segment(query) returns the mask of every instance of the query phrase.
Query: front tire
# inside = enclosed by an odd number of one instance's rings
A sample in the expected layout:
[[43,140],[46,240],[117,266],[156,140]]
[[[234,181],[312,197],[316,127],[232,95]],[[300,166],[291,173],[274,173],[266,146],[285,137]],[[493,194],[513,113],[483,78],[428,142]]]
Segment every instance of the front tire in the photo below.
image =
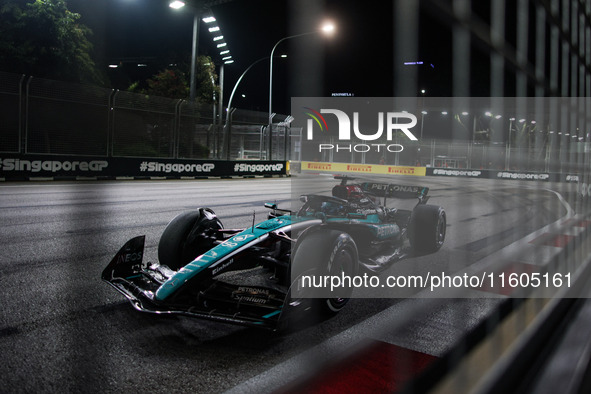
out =
[[216,236],[217,231],[223,228],[222,223],[211,209],[207,208],[200,208],[196,211],[184,212],[175,217],[167,226],[160,239],[158,247],[158,257],[160,264],[168,266],[171,270],[177,270],[183,267],[199,256],[215,246]]

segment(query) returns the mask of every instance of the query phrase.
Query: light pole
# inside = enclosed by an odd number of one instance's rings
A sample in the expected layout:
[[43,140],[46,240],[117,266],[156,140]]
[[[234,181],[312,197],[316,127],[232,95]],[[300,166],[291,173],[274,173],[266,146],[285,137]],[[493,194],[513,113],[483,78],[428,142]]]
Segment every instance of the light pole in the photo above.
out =
[[[230,96],[227,107],[228,112],[231,108],[233,97],[237,89],[237,88],[241,81],[249,70],[255,65],[264,60],[269,59],[268,57],[264,57],[257,60],[250,65],[240,76],[235,84]],[[226,124],[228,124],[228,116],[226,116]],[[287,57],[283,55],[282,55],[282,57]]]
[[498,115],[495,115],[489,111],[487,111],[486,113],[485,111],[485,116],[490,118],[489,123],[489,142],[491,142],[492,138],[495,133],[493,127],[494,123],[494,120],[498,120],[502,118],[502,115],[496,114]]
[[[198,51],[199,41],[199,30],[201,17],[205,9],[205,13],[212,11],[207,11],[209,6],[205,4],[203,9],[194,8],[192,39],[192,49],[190,75],[190,101],[194,102],[196,94],[196,71]],[[233,62],[232,58],[229,54],[229,50],[225,49],[227,45],[224,40],[222,35],[219,33],[221,29],[217,26],[208,27],[209,32],[213,34],[220,34],[214,37],[218,49],[221,49],[220,56],[226,56],[222,59],[225,64]],[[169,7],[178,10],[186,6],[185,1],[175,0],[169,2]],[[211,15],[203,18],[203,22],[209,25],[217,20]]]
[[423,132],[424,116],[428,114],[428,112],[423,110],[422,112],[421,110],[421,120],[420,137],[420,141],[422,141],[423,137]]
[[[198,37],[200,21],[200,17],[199,12],[195,9],[193,19],[192,44],[192,50],[190,72],[190,101],[193,102],[195,98],[196,84],[195,73],[196,75],[196,61],[198,49]],[[173,9],[178,10],[182,8],[186,5],[183,1],[176,0],[169,2],[169,7]]]
[[194,103],[196,92],[196,63],[198,47],[198,36],[200,20],[199,15],[195,12],[193,20],[192,45],[191,65],[190,82],[190,101]]
[[[226,111],[226,116],[225,127],[227,130],[227,144],[226,159],[228,160],[230,159],[229,155],[231,155],[229,151],[231,138],[231,129],[230,124],[231,112],[233,112],[232,108],[232,104],[233,98],[238,86],[248,71],[255,65],[269,58],[268,57],[264,57],[259,59],[254,62],[248,67],[245,70],[238,79],[234,86],[229,99]],[[287,57],[285,54],[280,57]]]
[[273,66],[273,61],[274,53],[277,47],[280,43],[289,39],[310,35],[319,33],[323,33],[329,35],[333,33],[335,29],[334,25],[331,23],[326,23],[318,30],[310,32],[303,33],[285,37],[276,42],[272,49],[270,56],[269,86],[269,93],[268,134],[268,141],[266,153],[267,153],[267,160],[271,160],[272,148],[272,119],[274,115],[272,111],[272,88]]

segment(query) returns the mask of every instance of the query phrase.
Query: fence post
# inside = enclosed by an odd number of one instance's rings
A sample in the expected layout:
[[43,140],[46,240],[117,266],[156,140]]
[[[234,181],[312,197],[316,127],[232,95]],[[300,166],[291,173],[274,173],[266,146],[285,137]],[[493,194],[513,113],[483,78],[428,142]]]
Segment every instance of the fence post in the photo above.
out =
[[283,158],[286,162],[288,159],[288,146],[290,135],[290,125],[288,124],[284,126],[284,156]]
[[[181,112],[180,107],[183,100],[179,98],[175,106],[175,112],[173,124],[173,133],[172,137],[173,151],[173,159],[179,159],[180,143],[180,139],[181,117]],[[190,142],[192,146],[192,139]]]
[[19,99],[18,106],[19,110],[18,111],[18,154],[23,153],[24,142],[23,123],[23,118],[25,115],[23,112],[23,83],[26,77],[23,73],[19,82],[18,95]]
[[234,108],[228,108],[227,111],[228,111],[226,119],[226,123],[225,128],[228,129],[224,131],[224,135],[225,134],[227,139],[226,154],[226,160],[231,160],[231,156],[230,152],[231,148],[232,124],[233,118],[233,114],[236,109]]
[[115,97],[118,91],[117,89],[112,89],[111,93],[108,100],[108,113],[107,128],[108,126],[107,133],[107,138],[106,157],[113,157],[114,132],[114,103]]
[[28,122],[29,116],[29,94],[30,84],[34,77],[30,76],[26,84],[25,103],[25,121],[24,144],[24,148],[22,153],[27,153],[28,151],[28,128],[29,120]]
[[[263,158],[264,144],[264,136],[265,128],[269,126],[261,126],[260,129],[259,149],[259,160],[262,160]],[[266,150],[265,152],[265,160],[266,158]]]
[[113,95],[112,108],[112,114],[111,135],[111,155],[114,156],[115,136],[115,126],[116,122],[115,117],[115,111],[116,107],[115,103],[118,95],[120,91],[116,90]]

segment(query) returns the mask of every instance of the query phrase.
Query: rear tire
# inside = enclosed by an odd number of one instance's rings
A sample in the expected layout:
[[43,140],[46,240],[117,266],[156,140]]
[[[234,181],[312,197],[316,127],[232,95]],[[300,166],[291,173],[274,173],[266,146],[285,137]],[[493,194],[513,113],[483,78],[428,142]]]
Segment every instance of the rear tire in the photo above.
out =
[[160,239],[158,247],[158,257],[160,264],[168,266],[170,269],[177,270],[183,267],[192,261],[197,257],[215,246],[216,234],[218,230],[223,228],[222,224],[212,210],[208,208],[199,208],[199,210],[182,213],[175,217],[167,226]]
[[446,214],[442,207],[431,205],[419,205],[414,208],[411,217],[409,227],[409,239],[414,251],[420,253],[432,253],[438,251],[444,243],[446,231]]

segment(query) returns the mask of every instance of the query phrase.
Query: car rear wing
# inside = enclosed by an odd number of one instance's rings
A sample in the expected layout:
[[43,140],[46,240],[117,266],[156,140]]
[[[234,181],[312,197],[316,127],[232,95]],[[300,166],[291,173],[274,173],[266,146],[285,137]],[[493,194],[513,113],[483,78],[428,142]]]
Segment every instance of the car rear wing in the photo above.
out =
[[408,199],[418,198],[421,202],[428,199],[427,195],[429,190],[428,187],[381,183],[366,182],[360,185],[363,191],[380,197]]

